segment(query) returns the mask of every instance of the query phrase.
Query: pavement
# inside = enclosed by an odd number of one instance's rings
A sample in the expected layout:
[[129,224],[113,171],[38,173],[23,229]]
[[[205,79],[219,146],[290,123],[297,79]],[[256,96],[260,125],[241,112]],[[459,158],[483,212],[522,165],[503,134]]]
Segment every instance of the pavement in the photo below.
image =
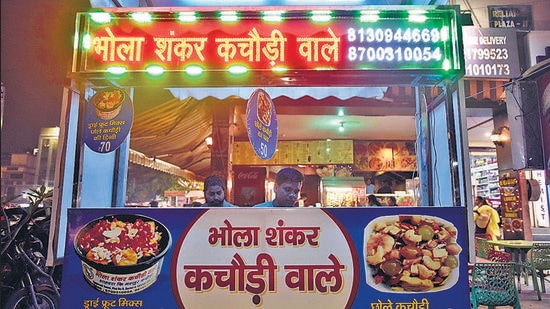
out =
[[[546,289],[546,293],[541,293],[542,300],[539,301],[531,280],[529,280],[529,285],[526,285],[522,277],[521,293],[519,294],[521,309],[546,309],[550,308],[550,276],[546,276],[545,281]],[[498,306],[494,309],[513,309],[513,306]],[[478,309],[487,309],[487,306],[479,306]]]

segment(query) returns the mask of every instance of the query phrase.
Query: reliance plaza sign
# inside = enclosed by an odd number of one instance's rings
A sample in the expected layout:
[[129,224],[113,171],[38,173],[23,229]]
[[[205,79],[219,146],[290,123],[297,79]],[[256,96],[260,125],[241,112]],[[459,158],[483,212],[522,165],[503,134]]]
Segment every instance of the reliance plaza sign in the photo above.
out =
[[122,74],[137,72],[161,75],[165,73],[185,73],[188,77],[199,76],[207,72],[223,72],[235,74],[258,72],[280,75],[293,71],[326,71],[330,70],[349,71],[381,70],[386,71],[417,71],[426,74],[441,74],[452,76],[463,74],[459,44],[461,40],[456,9],[444,5],[443,9],[397,9],[349,11],[298,11],[194,12],[190,11],[168,12],[109,12],[79,13],[80,21],[77,64],[72,71],[76,73],[97,73]]

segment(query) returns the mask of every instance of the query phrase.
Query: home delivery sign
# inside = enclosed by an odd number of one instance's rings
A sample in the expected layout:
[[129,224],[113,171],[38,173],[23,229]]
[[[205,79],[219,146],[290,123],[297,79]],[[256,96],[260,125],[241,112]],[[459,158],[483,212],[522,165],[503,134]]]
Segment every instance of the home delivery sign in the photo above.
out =
[[151,12],[137,11],[90,12],[79,14],[78,49],[80,59],[74,67],[73,72],[123,74],[131,72],[147,72],[153,74],[161,74],[167,72],[182,72],[190,76],[200,75],[206,72],[225,72],[238,73],[255,71],[270,72],[276,75],[292,70],[410,70],[454,74],[463,73],[459,44],[461,40],[456,8],[450,6],[436,7],[398,7],[369,8],[364,10],[282,11],[272,9],[265,11],[229,11],[189,11]]

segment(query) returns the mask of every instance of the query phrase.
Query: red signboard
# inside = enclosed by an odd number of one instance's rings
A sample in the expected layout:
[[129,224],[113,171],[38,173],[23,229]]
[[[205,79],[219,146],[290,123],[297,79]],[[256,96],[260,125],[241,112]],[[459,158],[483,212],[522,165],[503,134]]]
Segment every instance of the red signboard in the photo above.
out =
[[95,22],[99,19],[93,13],[79,14],[82,26],[79,30],[80,44],[79,48],[80,60],[74,72],[113,72],[114,67],[123,72],[145,72],[154,65],[160,72],[185,72],[189,74],[200,72],[230,71],[238,66],[245,71],[266,71],[276,75],[291,70],[418,70],[428,74],[433,73],[460,74],[463,70],[458,44],[461,40],[457,25],[456,10],[450,8],[436,10],[410,11],[397,9],[382,11],[372,9],[368,11],[328,11],[316,18],[311,12],[292,12],[283,14],[280,21],[275,22],[262,20],[260,12],[237,12],[235,21],[224,21],[212,12],[195,13],[197,20],[190,22],[182,21],[178,12],[147,12],[150,22],[138,23],[135,15],[128,13],[110,13],[103,23]]

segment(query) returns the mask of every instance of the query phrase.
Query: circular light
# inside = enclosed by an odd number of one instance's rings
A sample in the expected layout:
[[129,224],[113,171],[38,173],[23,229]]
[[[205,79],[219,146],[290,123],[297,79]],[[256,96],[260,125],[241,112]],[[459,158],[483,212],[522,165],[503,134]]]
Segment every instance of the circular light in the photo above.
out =
[[284,12],[285,11],[266,11],[262,12],[262,17],[263,21],[268,22],[281,22],[283,18],[282,16]]
[[111,74],[120,75],[126,73],[126,68],[121,66],[112,66],[107,68],[106,71]]
[[228,68],[229,73],[237,75],[244,74],[248,72],[248,68],[242,65],[234,65]]
[[110,14],[105,12],[93,12],[89,14],[92,21],[93,21],[97,23],[102,24],[110,23],[112,18]]
[[280,66],[276,66],[278,67],[274,67],[273,66],[272,71],[278,73],[282,73],[288,71],[288,68],[286,67]]
[[147,66],[146,71],[147,73],[154,76],[158,76],[164,73],[164,68],[160,66],[156,65],[152,65],[148,67]]
[[132,13],[131,16],[133,20],[139,23],[148,23],[152,21],[152,16],[150,13],[146,12],[134,12],[136,13]]
[[201,75],[204,71],[205,70],[201,67],[197,65],[191,65],[187,67],[184,70],[185,73],[191,76],[196,76]]
[[233,11],[224,11],[220,13],[220,20],[226,22],[233,22],[237,21],[239,17],[238,16],[237,12]]
[[193,22],[197,21],[197,19],[196,12],[179,12],[177,17],[179,21],[184,22]]
[[377,22],[379,19],[379,13],[381,13],[377,10],[364,10],[366,11],[361,11],[360,20],[362,22]]
[[332,18],[332,11],[328,10],[320,10],[316,11],[312,11],[311,14],[311,19],[316,22],[327,22],[331,20]]

